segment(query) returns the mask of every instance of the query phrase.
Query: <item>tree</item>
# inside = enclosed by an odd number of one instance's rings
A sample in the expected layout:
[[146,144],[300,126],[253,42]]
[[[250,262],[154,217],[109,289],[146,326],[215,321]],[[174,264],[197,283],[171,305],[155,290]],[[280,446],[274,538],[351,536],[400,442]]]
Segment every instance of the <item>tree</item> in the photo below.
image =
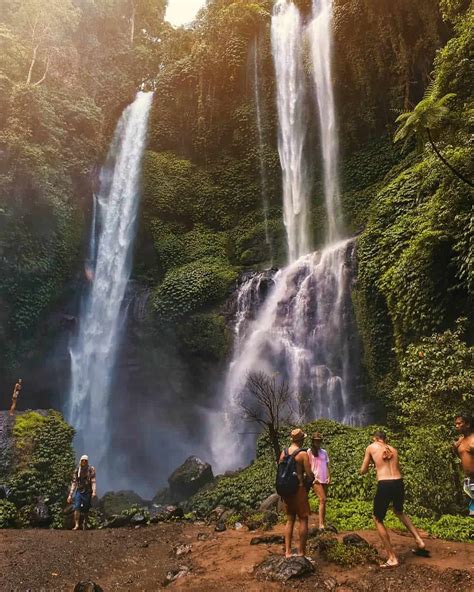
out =
[[415,136],[417,143],[417,147],[421,152],[427,138],[434,152],[444,165],[455,175],[465,183],[473,188],[474,184],[460,172],[452,166],[440,152],[435,142],[435,138],[441,129],[449,113],[449,109],[447,103],[456,96],[454,93],[449,93],[438,99],[432,91],[432,87],[429,86],[423,99],[416,106],[413,111],[402,113],[396,120],[400,125],[394,137],[395,142]]
[[248,421],[256,423],[264,428],[267,432],[277,461],[279,460],[281,450],[279,442],[280,428],[283,422],[290,423],[293,413],[291,406],[291,392],[288,384],[285,380],[277,381],[275,376],[269,376],[262,371],[248,374],[245,388],[240,403],[244,418]]
[[[28,71],[26,78],[26,84],[39,85],[45,80],[53,57],[64,53],[64,48],[70,44],[71,35],[75,30],[79,21],[80,12],[70,0],[48,0],[47,7],[42,0],[23,0],[16,11],[12,15],[13,25],[25,47],[30,51],[30,57]],[[43,64],[42,73],[33,83],[35,67],[39,61]]]

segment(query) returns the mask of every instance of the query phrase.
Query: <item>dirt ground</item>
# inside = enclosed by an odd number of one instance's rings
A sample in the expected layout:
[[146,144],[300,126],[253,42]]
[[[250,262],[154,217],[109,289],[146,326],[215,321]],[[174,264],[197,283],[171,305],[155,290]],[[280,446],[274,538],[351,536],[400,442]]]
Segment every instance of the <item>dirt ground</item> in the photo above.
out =
[[[272,554],[282,554],[282,545],[250,545],[250,538],[262,533],[230,530],[216,534],[211,526],[168,524],[160,524],[138,529],[127,529],[80,532],[41,530],[0,530],[0,592],[72,592],[76,583],[81,580],[90,579],[100,584],[105,592],[152,592],[163,589],[166,573],[185,565],[190,572],[169,585],[169,590],[203,592],[238,592],[270,592],[283,590],[357,592],[458,592],[462,590],[474,590],[474,545],[429,539],[425,542],[433,555],[429,559],[412,556],[412,538],[398,533],[391,534],[396,551],[401,561],[400,567],[392,570],[382,570],[375,565],[344,568],[323,561],[315,554],[316,573],[308,579],[285,584],[257,581],[253,573],[256,565]],[[376,533],[371,530],[360,533],[383,554]],[[192,546],[190,551],[177,558],[174,548],[183,544]],[[283,534],[283,526],[277,526],[271,534]]]

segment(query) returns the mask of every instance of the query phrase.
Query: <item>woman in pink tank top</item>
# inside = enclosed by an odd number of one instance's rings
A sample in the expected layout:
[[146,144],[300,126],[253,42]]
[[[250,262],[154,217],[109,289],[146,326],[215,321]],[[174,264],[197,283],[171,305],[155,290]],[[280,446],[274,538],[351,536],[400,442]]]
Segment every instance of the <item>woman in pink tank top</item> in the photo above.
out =
[[325,529],[325,518],[327,491],[330,482],[329,459],[327,451],[321,448],[322,440],[321,433],[317,432],[312,435],[311,443],[311,447],[308,451],[312,472],[314,473],[315,479],[312,486],[315,494],[319,499],[319,529]]

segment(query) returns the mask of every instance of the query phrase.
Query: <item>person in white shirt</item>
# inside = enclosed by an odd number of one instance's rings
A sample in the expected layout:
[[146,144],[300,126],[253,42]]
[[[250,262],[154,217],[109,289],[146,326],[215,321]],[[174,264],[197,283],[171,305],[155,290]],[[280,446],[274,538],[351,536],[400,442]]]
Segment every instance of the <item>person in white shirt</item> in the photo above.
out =
[[322,441],[322,435],[318,432],[312,434],[311,443],[311,447],[308,452],[311,469],[315,477],[312,487],[315,494],[319,499],[319,528],[324,530],[325,526],[326,503],[328,486],[330,482],[329,457],[327,451],[321,447]]

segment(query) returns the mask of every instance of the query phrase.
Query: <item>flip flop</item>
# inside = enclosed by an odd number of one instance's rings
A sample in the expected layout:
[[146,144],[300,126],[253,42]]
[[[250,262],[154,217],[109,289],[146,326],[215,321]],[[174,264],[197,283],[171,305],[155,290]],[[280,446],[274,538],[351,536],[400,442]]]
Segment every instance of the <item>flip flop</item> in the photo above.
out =
[[417,549],[412,549],[412,553],[417,556],[422,557],[427,557],[425,558],[431,557],[430,551],[425,548],[415,548]]
[[387,561],[379,565],[380,568],[385,569],[390,569],[399,567],[399,564],[391,564]]

